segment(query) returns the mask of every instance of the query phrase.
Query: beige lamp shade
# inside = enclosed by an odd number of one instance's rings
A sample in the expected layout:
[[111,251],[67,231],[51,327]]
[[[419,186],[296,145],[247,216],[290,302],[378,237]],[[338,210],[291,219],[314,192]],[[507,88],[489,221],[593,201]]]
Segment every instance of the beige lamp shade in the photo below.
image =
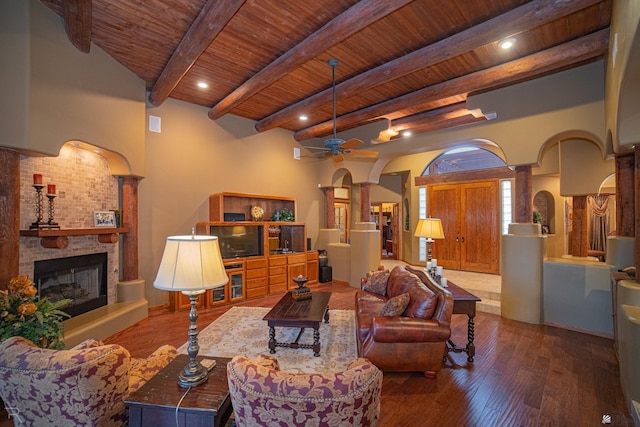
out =
[[218,238],[213,236],[190,235],[192,236],[168,236],[157,276],[154,282],[154,287],[161,290],[200,293],[206,290],[222,286],[228,282],[228,277],[225,270],[219,247]]
[[441,220],[438,218],[428,218],[424,219],[419,219],[414,236],[419,237],[424,237],[428,239],[444,239],[444,235]]

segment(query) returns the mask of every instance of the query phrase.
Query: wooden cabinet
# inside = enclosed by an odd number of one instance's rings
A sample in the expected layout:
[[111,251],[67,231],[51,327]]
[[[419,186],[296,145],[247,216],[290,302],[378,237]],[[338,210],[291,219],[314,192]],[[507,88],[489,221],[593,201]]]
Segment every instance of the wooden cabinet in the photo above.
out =
[[[276,211],[288,210],[296,214],[295,199],[273,196],[263,196],[235,193],[218,193],[210,196],[210,221],[196,223],[196,233],[202,235],[214,235],[218,237],[222,257],[230,282],[222,288],[207,291],[199,300],[199,306],[210,307],[274,293],[281,293],[298,286],[292,279],[300,275],[309,277],[309,284],[318,283],[318,252],[306,250],[306,224],[301,222],[281,221],[270,221]],[[189,309],[190,299],[177,293],[171,297],[170,308],[174,310]],[[257,205],[264,209],[263,221],[250,221],[250,208]]]
[[234,302],[245,299],[246,292],[245,273],[245,259],[233,259],[231,260],[225,260],[224,264],[229,280],[224,286],[207,291],[207,300],[206,305],[207,307]]
[[246,294],[247,298],[251,298],[268,294],[267,262],[266,257],[253,257],[251,258],[247,258],[246,263]]
[[287,254],[287,285],[288,289],[293,289],[298,287],[297,283],[295,283],[292,279],[298,276],[307,276],[307,266],[306,253]]
[[277,255],[273,256],[270,256],[268,260],[269,270],[269,275],[268,279],[269,283],[269,293],[283,292],[287,290],[287,259],[286,255]]
[[[185,310],[189,310],[191,302],[189,297],[185,295],[180,292],[170,292],[169,309],[173,311]],[[196,308],[201,309],[205,307],[208,297],[208,293],[212,291],[208,291],[198,297]]]
[[297,218],[296,206],[295,199],[280,196],[258,195],[225,192],[211,195],[209,199],[209,221],[251,221],[251,206],[260,206],[263,210],[263,221],[279,220],[273,217],[276,212],[281,212],[285,209],[292,212],[295,218]]
[[309,251],[306,253],[307,267],[307,276],[309,280],[306,284],[313,284],[318,283],[319,270],[319,266],[318,251]]

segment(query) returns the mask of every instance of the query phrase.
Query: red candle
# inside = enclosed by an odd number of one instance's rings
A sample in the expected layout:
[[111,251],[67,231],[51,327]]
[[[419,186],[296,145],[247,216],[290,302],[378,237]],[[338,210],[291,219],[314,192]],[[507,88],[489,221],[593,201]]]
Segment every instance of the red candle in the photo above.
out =
[[47,187],[47,194],[50,195],[55,195],[56,193],[56,185],[54,184],[48,184]]
[[33,184],[36,185],[42,185],[42,181],[43,177],[42,174],[33,174]]

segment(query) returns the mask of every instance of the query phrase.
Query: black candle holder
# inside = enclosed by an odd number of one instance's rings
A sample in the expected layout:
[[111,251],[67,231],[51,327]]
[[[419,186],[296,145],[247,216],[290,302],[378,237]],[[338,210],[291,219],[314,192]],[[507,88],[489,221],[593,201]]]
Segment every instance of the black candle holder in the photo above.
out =
[[37,229],[46,227],[47,223],[43,222],[43,201],[42,188],[45,186],[41,184],[32,184],[36,192],[36,205],[35,207],[36,221],[31,224],[30,229]]
[[47,228],[55,229],[59,229],[60,227],[58,223],[54,221],[55,208],[54,207],[54,200],[56,196],[55,194],[47,194],[48,202],[49,202],[48,211],[48,217]]

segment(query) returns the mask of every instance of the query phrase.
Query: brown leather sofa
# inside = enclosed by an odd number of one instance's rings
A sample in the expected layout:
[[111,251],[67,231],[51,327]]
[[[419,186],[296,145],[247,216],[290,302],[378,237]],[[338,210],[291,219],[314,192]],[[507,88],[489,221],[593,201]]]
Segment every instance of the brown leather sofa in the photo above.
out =
[[[413,274],[402,266],[397,266],[389,274],[385,296],[366,291],[367,282],[364,278],[362,282],[362,290],[357,291],[355,298],[358,356],[366,358],[384,372],[423,372],[426,377],[434,379],[442,365],[446,343],[451,334],[450,324],[454,302],[452,294],[447,290],[437,285],[419,270],[415,269]],[[388,299],[404,293],[409,293],[409,304],[400,316],[384,316],[380,315]]]

